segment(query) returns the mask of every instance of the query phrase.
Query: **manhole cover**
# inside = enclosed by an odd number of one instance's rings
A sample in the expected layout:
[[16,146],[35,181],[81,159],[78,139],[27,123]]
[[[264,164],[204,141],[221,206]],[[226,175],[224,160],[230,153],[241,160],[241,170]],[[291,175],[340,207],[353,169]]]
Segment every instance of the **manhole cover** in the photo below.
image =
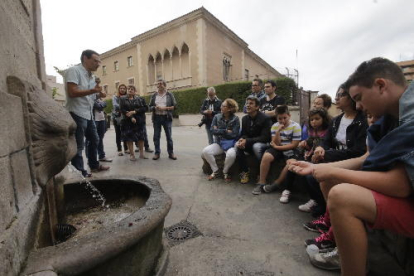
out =
[[186,221],[183,221],[179,223],[171,226],[165,229],[165,233],[168,240],[171,245],[175,245],[176,244],[181,243],[189,239],[202,235],[194,225]]

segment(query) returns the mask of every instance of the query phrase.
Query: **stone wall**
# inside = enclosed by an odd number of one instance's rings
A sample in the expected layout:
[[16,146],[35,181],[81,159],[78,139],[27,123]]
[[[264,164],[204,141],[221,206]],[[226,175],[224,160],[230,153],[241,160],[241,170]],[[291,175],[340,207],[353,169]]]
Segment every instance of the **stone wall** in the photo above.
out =
[[[46,82],[44,66],[43,41],[42,36],[40,6],[39,0],[5,0],[0,2],[0,109],[0,224],[0,275],[17,275],[21,270],[30,250],[34,249],[40,214],[44,207],[44,199],[41,187],[53,175],[54,171],[44,170],[44,159],[42,154],[46,140],[42,142],[40,133],[44,127],[44,121],[55,121],[53,117],[36,114],[39,110],[48,110],[47,104],[56,105],[45,92]],[[69,140],[69,129],[68,124],[72,124],[72,120],[64,119],[64,133]],[[64,149],[72,152],[71,144]],[[63,159],[61,163],[67,162],[67,158],[62,154]],[[42,171],[50,171],[45,175]],[[49,134],[55,131],[51,128]],[[37,132],[37,136],[32,135]]]

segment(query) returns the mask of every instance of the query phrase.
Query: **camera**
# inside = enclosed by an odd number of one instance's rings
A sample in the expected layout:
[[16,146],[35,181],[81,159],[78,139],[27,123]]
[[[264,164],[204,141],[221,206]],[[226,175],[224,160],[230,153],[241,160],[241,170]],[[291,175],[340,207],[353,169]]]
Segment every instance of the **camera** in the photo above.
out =
[[207,117],[203,116],[199,124],[198,123],[198,127],[202,127],[206,122],[206,118]]

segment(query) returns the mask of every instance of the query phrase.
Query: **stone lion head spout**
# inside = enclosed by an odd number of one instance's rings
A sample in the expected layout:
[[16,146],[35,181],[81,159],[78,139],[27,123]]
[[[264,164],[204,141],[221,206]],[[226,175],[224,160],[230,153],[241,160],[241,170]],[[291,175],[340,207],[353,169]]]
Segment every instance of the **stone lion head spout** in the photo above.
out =
[[7,81],[8,83],[9,93],[16,95],[22,98],[23,102],[23,112],[25,123],[26,138],[28,143],[29,160],[32,159],[34,167],[36,179],[39,185],[44,186],[50,179],[61,171],[68,163],[76,153],[76,146],[75,135],[76,125],[69,113],[42,90],[34,86],[15,77],[8,77]]

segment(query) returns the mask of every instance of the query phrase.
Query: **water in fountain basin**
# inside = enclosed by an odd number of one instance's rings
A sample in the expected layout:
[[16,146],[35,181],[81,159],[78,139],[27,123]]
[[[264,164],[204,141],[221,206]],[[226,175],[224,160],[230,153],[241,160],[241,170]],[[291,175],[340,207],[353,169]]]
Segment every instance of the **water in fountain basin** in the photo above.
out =
[[76,169],[73,165],[69,164],[68,165],[69,172],[74,173],[76,173],[80,178],[81,179],[79,183],[83,183],[86,184],[85,187],[91,193],[92,197],[96,199],[97,201],[102,202],[102,205],[100,206],[108,208],[110,207],[106,205],[105,206],[106,200],[102,193],[88,180],[84,177],[80,171]]

